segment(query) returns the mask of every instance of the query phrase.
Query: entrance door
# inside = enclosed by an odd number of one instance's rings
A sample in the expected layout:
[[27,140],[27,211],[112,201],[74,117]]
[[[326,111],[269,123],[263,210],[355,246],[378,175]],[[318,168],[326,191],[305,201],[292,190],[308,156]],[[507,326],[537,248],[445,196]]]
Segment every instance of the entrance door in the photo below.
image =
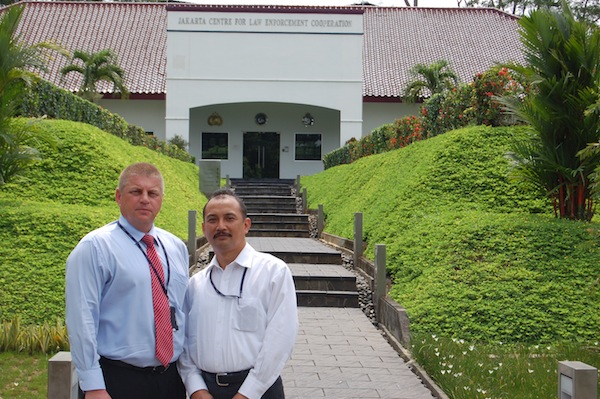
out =
[[243,154],[243,178],[247,179],[252,178],[279,178],[280,148],[280,134],[272,132],[245,132],[243,141],[244,145]]

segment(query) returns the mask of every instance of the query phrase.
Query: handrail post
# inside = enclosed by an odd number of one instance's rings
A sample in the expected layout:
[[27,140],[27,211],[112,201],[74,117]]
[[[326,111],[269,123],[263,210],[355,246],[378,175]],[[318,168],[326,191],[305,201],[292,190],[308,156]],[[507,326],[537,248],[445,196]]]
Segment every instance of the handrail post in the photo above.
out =
[[363,214],[360,212],[356,212],[354,215],[354,241],[353,256],[354,268],[359,267],[359,261],[363,254],[363,239],[362,241],[363,233],[363,217],[362,219]]
[[188,210],[188,237],[187,242],[188,252],[190,256],[190,266],[195,265],[197,261],[196,235],[197,227],[197,214],[196,210]]
[[306,187],[302,189],[302,206],[303,214],[306,214],[308,209],[307,200],[307,191]]
[[317,233],[319,238],[320,238],[324,228],[324,215],[323,204],[319,204],[318,206],[317,225]]
[[373,300],[375,309],[375,315],[377,320],[381,320],[380,313],[380,301],[385,298],[386,292],[386,248],[385,244],[375,244],[375,269],[374,296]]

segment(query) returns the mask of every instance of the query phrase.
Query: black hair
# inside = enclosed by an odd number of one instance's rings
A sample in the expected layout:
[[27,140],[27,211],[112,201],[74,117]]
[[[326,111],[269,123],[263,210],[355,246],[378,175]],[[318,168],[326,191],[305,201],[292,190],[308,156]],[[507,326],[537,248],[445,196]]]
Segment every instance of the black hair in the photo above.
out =
[[203,209],[203,220],[206,212],[206,208],[211,199],[222,197],[233,197],[238,203],[244,220],[247,216],[247,208],[242,198],[236,194],[233,190],[229,189],[219,189],[209,195],[208,200]]

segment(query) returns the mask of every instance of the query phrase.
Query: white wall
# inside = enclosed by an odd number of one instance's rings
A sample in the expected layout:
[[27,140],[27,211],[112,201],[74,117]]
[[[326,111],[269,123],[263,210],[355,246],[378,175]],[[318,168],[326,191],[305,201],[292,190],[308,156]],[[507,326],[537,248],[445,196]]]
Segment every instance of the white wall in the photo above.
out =
[[[420,110],[421,104],[392,103],[374,102],[365,102],[363,105],[363,113],[364,117],[363,124],[362,136],[368,135],[375,129],[382,125],[392,123],[397,119],[412,115],[418,115]],[[358,139],[361,137],[355,137]]]
[[[336,148],[351,137],[360,137],[362,130],[362,27],[362,14],[293,14],[179,11],[168,11],[166,133],[167,139],[178,133],[193,143],[192,133],[197,135],[208,115],[196,115],[194,109],[204,110],[217,105],[255,103],[301,104],[306,108],[329,110],[326,117],[318,119],[337,125],[327,127],[327,147]],[[282,152],[280,177],[294,177],[298,174],[309,174],[322,170],[311,163],[299,163],[289,159]],[[234,121],[229,131],[231,138],[240,137],[244,131],[258,131],[247,116],[255,112],[247,109],[248,115],[234,114],[226,120]],[[283,118],[276,130],[286,134],[281,137],[283,146],[284,140],[289,140],[295,125],[286,121],[300,120],[294,107],[276,111]],[[222,166],[223,173],[235,177],[241,177],[241,159],[233,159]],[[233,157],[237,148],[231,148]]]
[[165,139],[165,100],[151,100],[129,99],[125,100],[117,99],[102,99],[97,103],[104,108],[123,117],[128,123],[141,127],[146,131],[153,132],[156,137],[163,140]]
[[[201,159],[201,136],[202,132],[217,133],[228,133],[228,160],[221,160],[221,172],[223,176],[228,175],[233,178],[243,177],[242,159],[243,153],[243,132],[274,132],[280,134],[280,163],[279,178],[296,178],[299,169],[303,175],[315,174],[323,170],[323,164],[321,160],[315,161],[295,161],[295,133],[320,133],[322,138],[322,155],[327,153],[339,147],[339,111],[298,104],[267,103],[259,102],[257,103],[217,104],[210,106],[197,108],[191,111],[190,146],[190,151],[197,159]],[[217,112],[224,122],[219,126],[209,126],[207,117]],[[269,119],[265,125],[256,125],[255,120],[256,113],[265,113]],[[316,122],[311,126],[304,126],[301,119],[307,112],[311,114]]]

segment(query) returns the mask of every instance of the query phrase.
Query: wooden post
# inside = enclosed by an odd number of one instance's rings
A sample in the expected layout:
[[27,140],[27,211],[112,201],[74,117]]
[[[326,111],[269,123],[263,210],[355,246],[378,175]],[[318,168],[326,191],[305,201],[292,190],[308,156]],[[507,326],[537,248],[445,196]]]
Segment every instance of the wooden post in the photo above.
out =
[[319,204],[318,207],[317,223],[317,227],[318,237],[320,237],[322,232],[324,228],[324,217],[323,204]]
[[300,181],[301,177],[302,176],[298,175],[297,176],[295,184],[296,192],[296,196],[299,196],[301,191],[301,185]]
[[373,300],[375,309],[375,315],[377,320],[381,320],[380,313],[380,302],[386,295],[386,246],[383,244],[375,244],[375,278],[374,285],[375,285],[373,294],[374,296]]
[[358,212],[354,214],[354,237],[353,256],[353,260],[355,268],[359,266],[359,261],[363,254],[363,239],[362,241],[363,233],[363,224],[362,213]]
[[225,188],[228,189],[232,188],[231,187],[231,184],[229,175],[227,173],[226,175],[225,184]]
[[188,210],[188,237],[187,242],[188,252],[190,256],[190,266],[195,265],[197,261],[196,246],[197,217],[197,214],[195,210]]
[[75,399],[82,398],[79,391],[77,374],[71,360],[71,356],[70,352],[61,351],[54,355],[48,362],[48,386],[47,399]]
[[303,214],[306,214],[308,209],[307,200],[307,190],[308,189],[304,188],[302,190],[302,204]]

